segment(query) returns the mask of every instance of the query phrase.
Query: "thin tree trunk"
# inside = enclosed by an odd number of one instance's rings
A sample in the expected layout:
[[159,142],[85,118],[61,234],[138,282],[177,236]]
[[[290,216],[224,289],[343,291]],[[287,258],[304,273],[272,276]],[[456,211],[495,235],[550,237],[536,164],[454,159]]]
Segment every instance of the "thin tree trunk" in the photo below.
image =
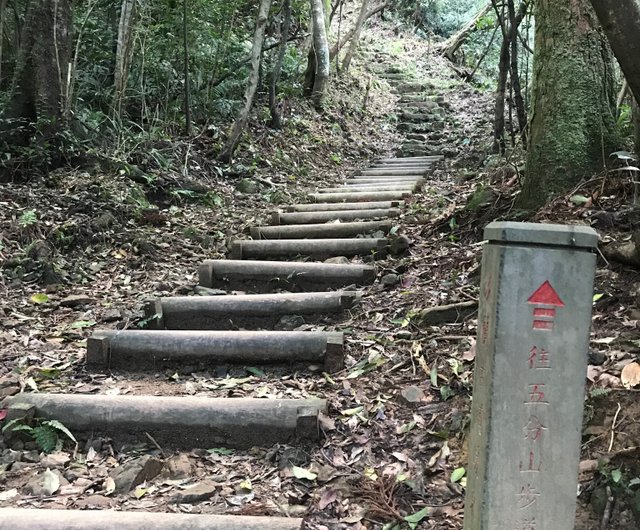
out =
[[187,0],[183,0],[183,45],[184,67],[184,101],[185,123],[185,131],[186,135],[191,135],[191,113],[190,90],[189,59],[188,34],[188,19]]
[[508,35],[503,28],[503,39],[500,52],[499,65],[499,72],[494,109],[494,143],[493,150],[497,153],[504,154],[506,149],[505,136],[505,106],[506,88],[509,71],[510,46],[509,42]]
[[2,84],[2,71],[3,51],[4,35],[4,31],[6,12],[7,0],[0,0],[0,88]]
[[631,91],[635,97],[636,101],[640,101],[640,36],[638,32],[640,25],[640,3],[635,0],[590,0],[595,11],[628,83]]
[[292,14],[291,11],[291,0],[284,0],[282,11],[282,21],[280,30],[281,38],[276,60],[271,75],[269,90],[269,102],[271,117],[270,126],[275,129],[280,129],[282,126],[282,120],[280,112],[278,108],[277,93],[277,89],[286,52],[288,39],[291,23]]
[[635,98],[631,95],[632,119],[634,125],[635,135],[634,139],[635,141],[635,147],[636,153],[640,153],[640,106],[637,102]]
[[518,54],[518,29],[526,13],[528,6],[529,0],[522,2],[516,15],[514,0],[508,0],[508,9],[510,24],[510,48],[511,64],[510,69],[511,83],[518,120],[519,128],[523,143],[526,147],[527,131],[527,111],[524,103],[519,75]]
[[491,2],[488,2],[463,28],[440,45],[437,47],[442,51],[443,55],[453,62],[455,62],[455,54],[468,38],[470,34],[476,31],[478,21],[488,13],[492,6]]
[[[346,32],[343,38],[338,40],[331,48],[330,53],[330,57],[332,61],[336,58],[345,44],[348,43],[353,36],[355,31],[355,26]],[[390,5],[390,1],[386,1],[381,4],[377,6],[370,9],[367,13],[365,17],[365,21],[377,14],[381,12]]]
[[125,96],[133,48],[134,24],[136,12],[136,0],[122,0],[118,31],[116,54],[116,61],[114,73],[114,97],[112,105],[112,111],[115,117],[121,116],[122,107]]
[[324,7],[322,0],[311,0],[313,33],[313,47],[315,54],[316,65],[315,76],[311,98],[314,105],[317,109],[321,109],[323,105],[329,80],[330,70],[330,56],[325,21]]
[[342,68],[344,72],[348,72],[351,62],[359,44],[361,32],[364,25],[368,7],[370,0],[362,0],[362,3],[358,18],[354,29],[354,33],[352,37],[348,48],[342,63]]
[[251,58],[250,62],[251,66],[251,70],[245,91],[244,98],[244,106],[240,111],[234,124],[230,135],[220,156],[220,160],[227,163],[231,161],[240,137],[245,129],[252,106],[254,97],[257,89],[260,73],[260,68],[262,49],[269,12],[271,5],[271,0],[261,0],[259,7],[254,35],[252,45]]

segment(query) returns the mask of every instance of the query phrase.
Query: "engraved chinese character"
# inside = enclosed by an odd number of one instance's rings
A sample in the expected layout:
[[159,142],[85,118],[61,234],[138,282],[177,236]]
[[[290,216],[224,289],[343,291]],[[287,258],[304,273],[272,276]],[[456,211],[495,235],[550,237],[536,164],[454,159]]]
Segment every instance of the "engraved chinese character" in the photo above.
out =
[[549,356],[549,352],[542,348],[536,347],[538,346],[533,346],[530,351],[530,354],[528,360],[530,369],[551,369]]
[[540,472],[542,464],[540,463],[536,464],[536,453],[531,449],[528,456],[528,462],[526,466],[524,462],[520,461],[519,468],[521,473],[531,472],[536,473]]
[[531,506],[536,503],[540,494],[536,489],[529,484],[522,487],[520,493],[517,494],[518,500],[518,508],[523,510]]
[[528,399],[524,404],[543,404],[547,405],[550,403],[545,399],[544,384],[539,382],[538,384],[529,384],[529,394]]
[[532,519],[526,519],[520,520],[515,528],[515,530],[537,530],[537,527],[535,518],[530,518]]
[[525,439],[536,442],[540,440],[544,431],[549,430],[542,422],[537,415],[531,415],[528,421],[523,430]]

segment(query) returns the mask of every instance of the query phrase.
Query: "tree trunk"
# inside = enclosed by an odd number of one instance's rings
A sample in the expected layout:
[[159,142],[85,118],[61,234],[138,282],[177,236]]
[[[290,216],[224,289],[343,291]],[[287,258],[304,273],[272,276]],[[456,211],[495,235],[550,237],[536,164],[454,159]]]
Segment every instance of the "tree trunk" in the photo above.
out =
[[122,0],[118,31],[116,54],[116,61],[114,73],[114,97],[112,107],[113,114],[117,117],[121,116],[122,106],[125,96],[133,50],[134,24],[136,13],[136,0]]
[[369,3],[370,0],[363,0],[359,14],[350,43],[344,58],[342,65],[342,69],[346,72],[348,72],[353,57],[358,47],[361,32],[365,22]]
[[277,87],[280,77],[286,51],[292,16],[291,9],[291,0],[284,0],[282,12],[282,21],[280,30],[281,38],[276,60],[271,75],[269,90],[269,104],[271,116],[270,126],[275,129],[280,129],[282,125],[281,115],[278,108],[277,93]]
[[631,97],[632,113],[632,120],[634,125],[634,129],[635,135],[634,134],[635,146],[635,150],[637,154],[640,154],[640,106],[637,102],[634,96]]
[[189,63],[188,29],[188,17],[187,0],[183,0],[183,41],[184,83],[184,101],[185,123],[185,133],[189,136],[191,133],[191,109],[190,86]]
[[508,0],[508,9],[510,24],[510,57],[511,61],[510,68],[510,75],[518,121],[519,129],[524,146],[526,145],[527,131],[527,112],[522,95],[521,83],[520,83],[518,59],[518,33],[519,27],[527,11],[529,0],[521,2],[518,14],[516,14],[514,0]]
[[324,9],[322,0],[311,0],[313,33],[313,47],[315,54],[316,65],[314,82],[311,97],[313,103],[316,108],[321,109],[323,105],[330,74],[330,56],[325,21]]
[[488,13],[492,6],[491,2],[488,2],[464,27],[455,34],[450,37],[444,42],[437,47],[441,50],[444,56],[448,58],[450,61],[455,62],[455,54],[468,38],[470,34],[476,31],[478,21]]
[[505,136],[505,108],[506,88],[509,71],[509,61],[510,51],[509,40],[507,36],[503,36],[499,61],[499,73],[496,93],[495,97],[494,118],[494,152],[504,154],[506,149]]
[[640,36],[637,31],[640,26],[640,3],[636,0],[590,0],[594,8],[606,35],[629,84],[630,89],[638,102],[640,100]]
[[4,35],[4,31],[6,12],[7,0],[0,0],[0,88],[2,85],[2,69],[3,53]]
[[544,203],[549,195],[567,190],[584,178],[588,178],[603,168],[604,160],[617,145],[613,56],[588,0],[537,0],[536,5],[536,40],[534,62],[532,113],[525,179],[519,202],[521,207],[534,208]]
[[64,110],[67,106],[64,97],[67,92],[68,70],[72,52],[72,43],[71,32],[72,24],[71,11],[68,0],[41,0],[30,3],[25,19],[20,48],[19,48],[10,96],[4,117],[15,119],[27,127],[13,127],[10,142],[23,145],[28,141],[32,133],[32,126],[38,122],[38,130],[46,141],[52,138],[64,127]]
[[[350,41],[353,36],[355,32],[355,26],[345,33],[344,37],[340,39],[331,47],[330,54],[330,59],[333,61],[337,56],[340,52],[343,46]],[[383,11],[391,3],[388,1],[386,1],[381,4],[370,9],[365,15],[364,22],[378,13]]]
[[251,70],[245,91],[244,98],[244,106],[240,111],[234,124],[230,135],[220,156],[220,160],[227,163],[231,161],[240,137],[246,126],[257,88],[260,75],[260,68],[262,49],[269,12],[271,5],[271,0],[261,0],[260,2],[252,45],[251,58],[250,62]]

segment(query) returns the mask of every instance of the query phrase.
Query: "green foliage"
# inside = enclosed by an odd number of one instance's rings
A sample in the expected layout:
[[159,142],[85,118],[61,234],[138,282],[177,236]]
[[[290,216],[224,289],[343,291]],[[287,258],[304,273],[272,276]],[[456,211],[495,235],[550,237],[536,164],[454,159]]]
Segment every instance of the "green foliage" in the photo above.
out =
[[21,419],[14,419],[3,426],[2,432],[9,432],[14,433],[19,432],[23,432],[29,435],[45,453],[50,453],[62,446],[62,444],[65,438],[71,440],[74,444],[78,444],[74,436],[64,424],[57,420],[46,420],[36,419],[34,426],[28,425]]
[[32,209],[33,210],[27,210],[22,213],[18,220],[18,224],[23,227],[28,227],[36,224],[38,220],[37,216],[36,211]]
[[400,0],[395,3],[394,10],[401,18],[423,32],[432,33],[446,38],[455,32],[471,19],[484,4],[484,0],[417,0]]

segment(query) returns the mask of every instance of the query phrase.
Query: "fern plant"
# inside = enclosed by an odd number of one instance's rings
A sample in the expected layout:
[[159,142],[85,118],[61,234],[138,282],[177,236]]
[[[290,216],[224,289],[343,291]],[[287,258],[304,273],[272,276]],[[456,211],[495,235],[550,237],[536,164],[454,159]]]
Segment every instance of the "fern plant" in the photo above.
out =
[[10,421],[2,428],[2,432],[24,432],[30,436],[36,442],[43,452],[50,453],[61,448],[65,436],[77,445],[77,440],[67,427],[58,420],[47,420],[35,419],[36,426],[33,426],[22,423],[23,419],[15,419]]

